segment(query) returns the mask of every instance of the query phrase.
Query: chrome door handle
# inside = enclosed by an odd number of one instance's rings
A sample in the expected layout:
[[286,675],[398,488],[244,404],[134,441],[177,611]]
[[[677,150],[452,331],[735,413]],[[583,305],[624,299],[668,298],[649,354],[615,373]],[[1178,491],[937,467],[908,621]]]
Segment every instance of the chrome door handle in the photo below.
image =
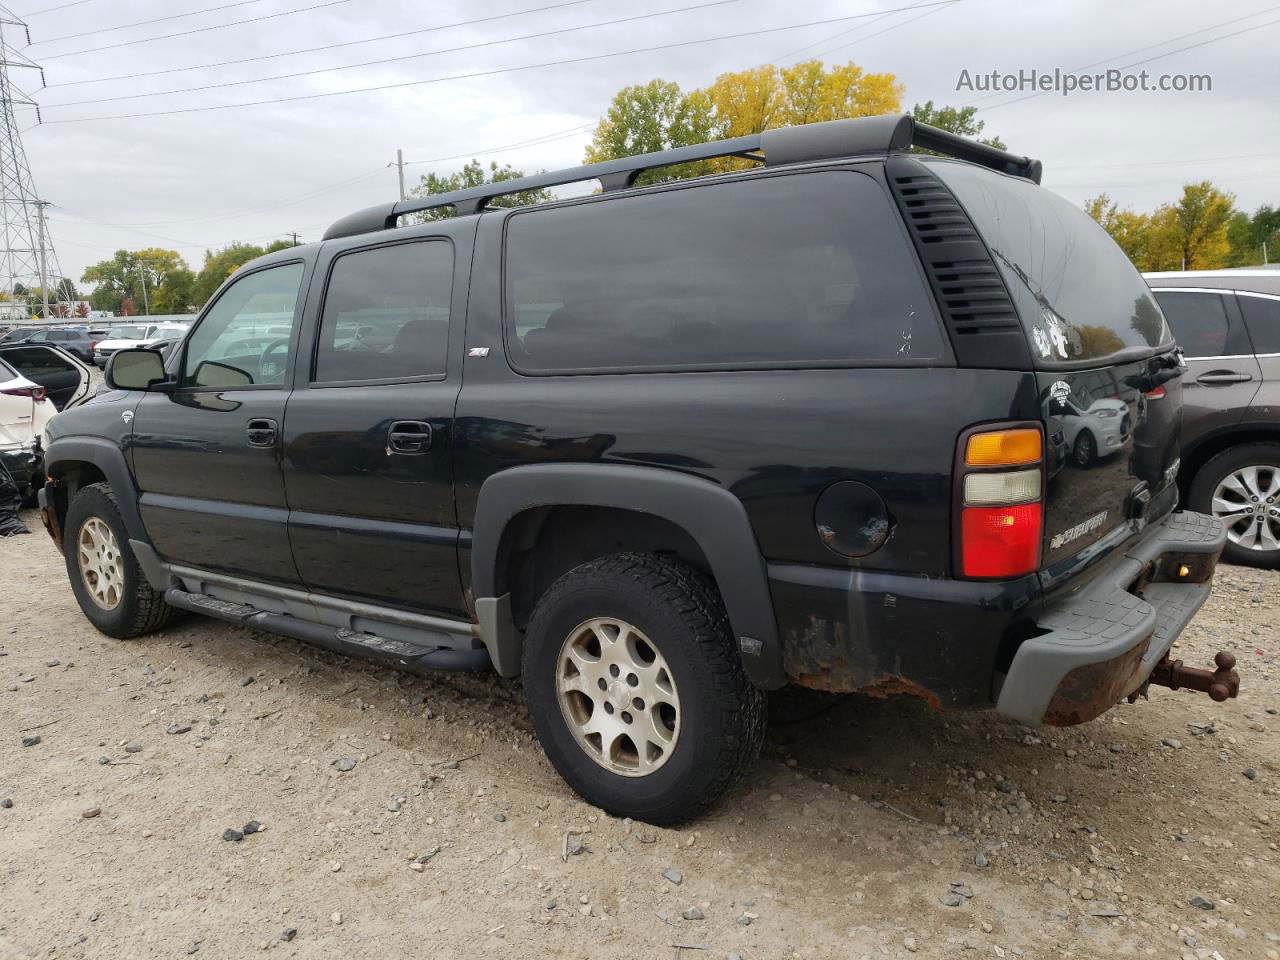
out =
[[1252,377],[1250,374],[1227,371],[1215,371],[1202,374],[1196,378],[1196,382],[1202,384],[1224,384],[1241,383],[1251,381]]

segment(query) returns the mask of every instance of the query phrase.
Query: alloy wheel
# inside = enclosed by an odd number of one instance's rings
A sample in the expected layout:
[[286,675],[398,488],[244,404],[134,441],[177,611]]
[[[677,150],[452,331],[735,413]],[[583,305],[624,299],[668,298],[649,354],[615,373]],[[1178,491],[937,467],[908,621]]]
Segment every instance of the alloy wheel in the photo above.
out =
[[79,570],[90,597],[96,605],[105,610],[114,610],[122,600],[124,584],[123,565],[116,537],[109,526],[100,517],[89,517],[80,527],[76,543]]
[[1280,549],[1280,467],[1273,465],[1249,465],[1238,468],[1225,476],[1214,490],[1211,501],[1212,514],[1226,523],[1228,537],[1231,542],[1249,550],[1268,551]]
[[609,771],[624,776],[646,776],[661,768],[671,757],[680,732],[680,700],[669,666],[655,644],[633,625],[615,618],[594,618],[574,627],[563,643],[556,664],[556,689],[561,711],[577,742],[592,760]]

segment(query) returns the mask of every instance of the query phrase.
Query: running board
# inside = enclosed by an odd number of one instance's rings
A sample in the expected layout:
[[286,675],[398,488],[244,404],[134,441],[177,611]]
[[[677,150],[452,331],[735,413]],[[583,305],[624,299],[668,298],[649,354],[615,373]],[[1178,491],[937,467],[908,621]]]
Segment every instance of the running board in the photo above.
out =
[[165,591],[165,601],[172,606],[252,628],[287,636],[346,655],[360,657],[415,671],[477,671],[490,668],[491,662],[487,649],[457,649],[383,637],[375,634],[313,623],[288,614],[271,612],[246,604],[240,604],[182,590],[174,585]]

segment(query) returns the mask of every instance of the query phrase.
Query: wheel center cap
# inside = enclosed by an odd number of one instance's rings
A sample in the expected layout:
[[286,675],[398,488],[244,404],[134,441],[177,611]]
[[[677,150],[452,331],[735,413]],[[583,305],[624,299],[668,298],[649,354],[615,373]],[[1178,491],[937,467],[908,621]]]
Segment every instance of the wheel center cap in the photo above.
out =
[[609,684],[606,694],[608,701],[618,710],[624,709],[629,705],[631,698],[630,688],[621,680],[615,680]]

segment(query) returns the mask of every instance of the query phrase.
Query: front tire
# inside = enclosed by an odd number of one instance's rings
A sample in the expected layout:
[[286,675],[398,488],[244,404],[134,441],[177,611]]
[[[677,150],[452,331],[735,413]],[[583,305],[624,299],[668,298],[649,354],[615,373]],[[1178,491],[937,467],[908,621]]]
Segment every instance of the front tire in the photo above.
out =
[[1196,474],[1189,489],[1188,504],[1192,509],[1219,517],[1227,526],[1228,539],[1222,557],[1230,563],[1268,568],[1280,567],[1280,443],[1263,442],[1233,447],[1213,457]]
[[746,680],[719,595],[707,579],[685,564],[656,555],[618,554],[583,564],[562,576],[540,599],[529,622],[523,653],[523,678],[532,723],[546,754],[566,782],[585,799],[614,815],[660,824],[674,824],[699,815],[745,774],[760,752],[766,724],[765,695]]
[[99,631],[114,638],[128,639],[154,631],[168,623],[175,611],[163,601],[163,595],[148,583],[129,544],[127,532],[110,485],[97,482],[80,489],[70,504],[64,525],[64,554],[69,580],[82,612]]
[[1077,437],[1073,449],[1073,459],[1078,468],[1087,468],[1093,465],[1097,458],[1097,443],[1092,433],[1088,430],[1083,430]]

